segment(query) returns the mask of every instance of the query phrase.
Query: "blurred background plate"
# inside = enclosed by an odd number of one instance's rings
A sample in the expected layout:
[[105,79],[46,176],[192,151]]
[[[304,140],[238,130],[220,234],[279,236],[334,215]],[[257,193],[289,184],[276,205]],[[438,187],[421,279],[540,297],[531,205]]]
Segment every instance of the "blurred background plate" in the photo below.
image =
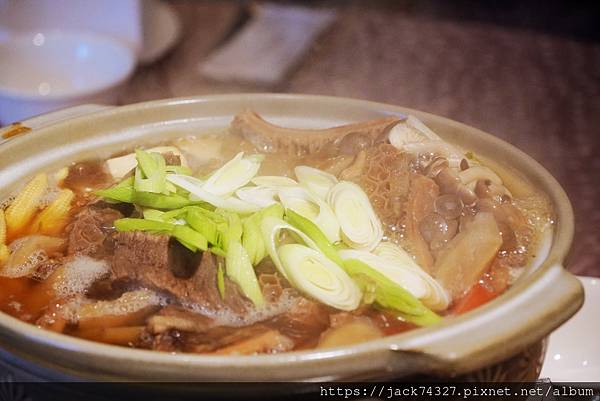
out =
[[142,15],[141,7],[143,3],[139,0],[106,0],[100,1],[86,0],[0,0],[0,36],[15,33],[29,32],[74,31],[101,34],[123,42],[137,54],[140,52],[142,44],[142,29],[141,25]]
[[540,377],[549,378],[554,382],[592,382],[600,380],[600,342],[597,335],[600,331],[600,323],[598,311],[600,304],[600,279],[589,277],[578,277],[585,287],[585,302],[581,310],[570,320],[550,336],[548,348]]

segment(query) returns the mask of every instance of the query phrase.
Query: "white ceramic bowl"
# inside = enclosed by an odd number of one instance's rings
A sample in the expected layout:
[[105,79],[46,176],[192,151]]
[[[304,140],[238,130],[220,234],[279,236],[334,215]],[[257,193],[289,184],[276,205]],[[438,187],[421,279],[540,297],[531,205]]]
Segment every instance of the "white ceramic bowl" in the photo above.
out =
[[86,102],[114,103],[118,88],[131,74],[135,66],[135,57],[131,49],[117,41],[97,34],[69,32],[35,33],[11,34],[0,41],[0,126],[56,109]]

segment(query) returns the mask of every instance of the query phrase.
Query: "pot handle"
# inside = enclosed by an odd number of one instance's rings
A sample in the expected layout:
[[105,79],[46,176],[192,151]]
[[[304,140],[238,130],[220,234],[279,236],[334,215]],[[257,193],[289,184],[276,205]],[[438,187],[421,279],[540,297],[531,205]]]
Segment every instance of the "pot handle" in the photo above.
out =
[[0,128],[0,144],[1,144],[13,138],[40,128],[51,125],[69,119],[113,108],[115,106],[111,106],[92,104],[85,104],[54,111],[37,116],[31,118],[23,121],[11,124],[5,127]]
[[[578,279],[559,264],[553,264],[532,274],[510,290],[518,292],[512,296],[502,297],[461,316],[448,319],[439,324],[445,326],[429,332],[417,333],[405,341],[392,345],[391,349],[400,356],[409,353],[413,355],[420,354],[423,372],[445,377],[449,377],[473,371],[505,360],[543,339],[577,312],[583,303],[584,295],[582,284]],[[400,366],[406,358],[394,358]]]

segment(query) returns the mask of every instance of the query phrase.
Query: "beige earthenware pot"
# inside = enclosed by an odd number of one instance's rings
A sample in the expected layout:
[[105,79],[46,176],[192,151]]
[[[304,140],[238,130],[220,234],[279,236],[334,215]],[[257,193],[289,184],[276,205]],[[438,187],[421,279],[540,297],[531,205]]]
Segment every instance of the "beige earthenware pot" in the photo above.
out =
[[573,212],[564,191],[552,176],[534,160],[513,146],[479,130],[448,119],[391,105],[332,97],[265,94],[242,94],[162,100],[120,107],[84,106],[36,118],[23,124],[34,128],[30,133],[14,137],[0,145],[0,199],[37,171],[58,168],[74,161],[92,157],[104,157],[123,149],[228,125],[233,115],[249,107],[276,123],[304,127],[325,127],[391,115],[415,114],[444,138],[514,173],[548,195],[556,212],[556,230],[534,264],[506,293],[484,306],[459,317],[448,318],[438,325],[355,345],[325,350],[315,350],[256,356],[210,356],[187,354],[172,354],[106,345],[45,331],[0,312],[0,360],[23,374],[43,379],[70,378],[133,380],[221,381],[240,380],[322,380],[360,378],[398,378],[419,375],[451,377],[475,371],[509,359],[538,343],[575,313],[583,303],[583,290],[577,279],[565,270],[563,263],[573,238]]

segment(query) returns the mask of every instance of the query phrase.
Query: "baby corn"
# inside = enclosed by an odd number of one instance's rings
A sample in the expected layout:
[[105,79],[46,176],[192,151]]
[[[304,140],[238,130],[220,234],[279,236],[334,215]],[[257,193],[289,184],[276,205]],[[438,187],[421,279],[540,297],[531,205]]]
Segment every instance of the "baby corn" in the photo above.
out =
[[8,236],[12,237],[16,234],[22,231],[31,220],[38,209],[38,205],[47,188],[47,178],[46,174],[42,173],[35,176],[17,196],[10,206],[6,209],[5,216]]
[[5,214],[3,209],[0,209],[0,266],[8,259],[10,255],[10,251],[6,244],[6,227]]
[[62,189],[55,200],[35,218],[31,226],[30,232],[48,235],[58,235],[66,225],[69,212],[71,208],[71,204],[74,198],[74,194],[70,189]]
[[69,173],[69,169],[66,167],[64,167],[56,172],[54,176],[55,181],[60,184],[61,183],[66,179]]
[[3,244],[0,244],[0,265],[4,263],[10,256],[10,251],[7,245]]
[[0,245],[2,245],[6,244],[6,225],[5,214],[3,209],[0,209]]

